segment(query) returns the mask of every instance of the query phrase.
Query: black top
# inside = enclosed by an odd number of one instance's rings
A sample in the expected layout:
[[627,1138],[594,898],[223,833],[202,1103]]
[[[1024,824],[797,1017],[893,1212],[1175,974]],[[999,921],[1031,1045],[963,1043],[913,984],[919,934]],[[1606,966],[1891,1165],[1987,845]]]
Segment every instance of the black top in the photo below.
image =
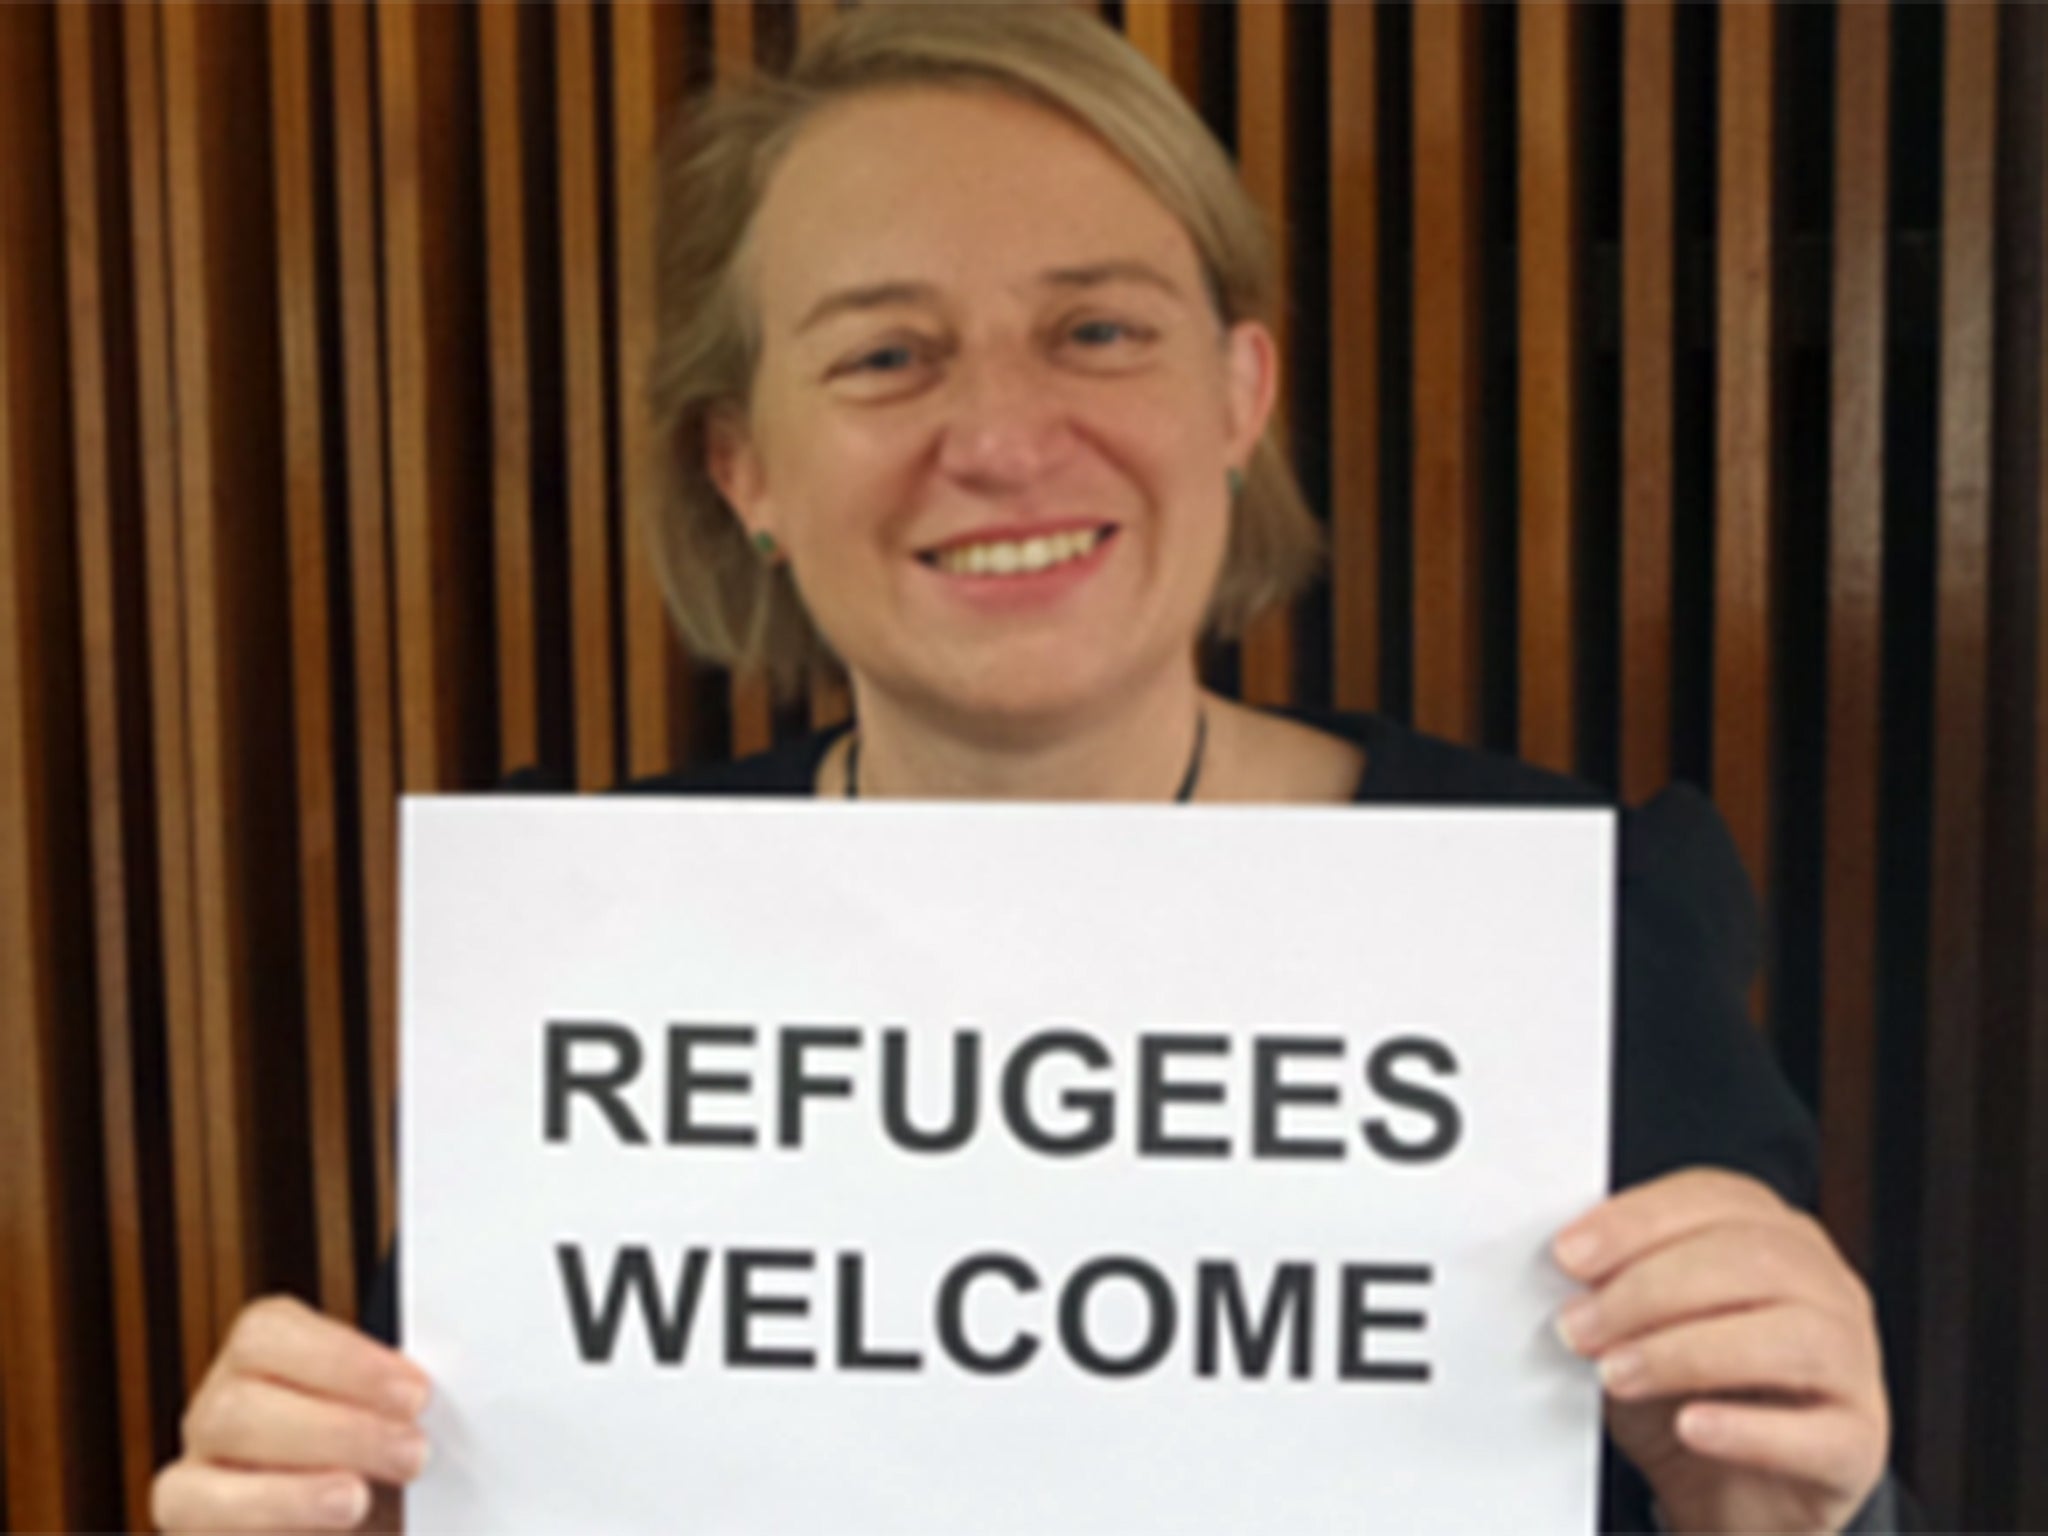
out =
[[[1762,951],[1756,904],[1732,839],[1711,802],[1691,787],[1677,786],[1621,816],[1611,1181],[1618,1190],[1688,1166],[1707,1164],[1750,1174],[1809,1211],[1816,1197],[1818,1149],[1813,1121],[1778,1070],[1748,1014],[1748,988]],[[1600,806],[1611,802],[1586,784],[1506,758],[1436,740],[1375,716],[1293,711],[1291,717],[1359,745],[1368,763],[1353,800],[1370,805]],[[620,792],[638,794],[810,795],[820,763],[842,728],[813,734],[744,760],[698,766],[632,783]],[[1656,1530],[1647,1484],[1609,1445],[1603,1459],[1602,1529]],[[369,1292],[363,1324],[373,1335],[394,1343],[397,1329],[393,1259],[388,1255]],[[1899,1514],[1889,1480],[1852,1528],[1889,1529]],[[529,772],[508,781],[508,790],[561,788]]]

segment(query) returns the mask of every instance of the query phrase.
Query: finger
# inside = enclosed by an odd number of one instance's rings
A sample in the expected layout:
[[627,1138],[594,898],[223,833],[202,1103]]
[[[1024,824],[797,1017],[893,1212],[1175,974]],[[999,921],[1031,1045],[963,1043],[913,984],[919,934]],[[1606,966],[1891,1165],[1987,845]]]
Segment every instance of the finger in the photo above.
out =
[[1624,1401],[1740,1392],[1754,1392],[1845,1401],[1861,1397],[1860,1381],[1868,1372],[1866,1341],[1840,1318],[1805,1305],[1784,1304],[1723,1314],[1666,1328],[1617,1346],[1598,1357],[1602,1383],[1611,1395]]
[[1696,1453],[1721,1462],[1836,1489],[1859,1503],[1881,1475],[1887,1451],[1887,1431],[1882,1419],[1844,1407],[1791,1408],[1767,1405],[1714,1402],[1688,1404],[1676,1418],[1679,1438]]
[[224,1530],[351,1530],[359,1525],[371,1509],[372,1493],[364,1479],[347,1473],[282,1473],[234,1471],[181,1460],[160,1473],[152,1489],[151,1514],[154,1525],[166,1533]]
[[423,1410],[430,1392],[426,1376],[414,1362],[366,1335],[289,1297],[264,1298],[242,1309],[216,1365],[219,1372],[269,1377],[320,1395],[348,1401],[393,1417],[412,1421]]
[[1595,1284],[1639,1256],[1700,1228],[1723,1221],[1767,1218],[1790,1210],[1774,1192],[1755,1179],[1722,1169],[1698,1168],[1676,1173],[1615,1195],[1567,1226],[1553,1242],[1553,1257],[1569,1276]]
[[1784,1302],[1801,1302],[1853,1320],[1868,1316],[1868,1292],[1829,1242],[1810,1226],[1778,1219],[1727,1221],[1689,1233],[1623,1267],[1593,1292],[1574,1299],[1559,1312],[1558,1328],[1568,1345],[1582,1354],[1598,1354],[1615,1344],[1691,1318]]
[[402,1484],[417,1476],[426,1458],[426,1439],[418,1428],[349,1404],[324,1399],[254,1376],[236,1376],[208,1385],[195,1401],[186,1426],[187,1450],[193,1459],[284,1470],[342,1470]]

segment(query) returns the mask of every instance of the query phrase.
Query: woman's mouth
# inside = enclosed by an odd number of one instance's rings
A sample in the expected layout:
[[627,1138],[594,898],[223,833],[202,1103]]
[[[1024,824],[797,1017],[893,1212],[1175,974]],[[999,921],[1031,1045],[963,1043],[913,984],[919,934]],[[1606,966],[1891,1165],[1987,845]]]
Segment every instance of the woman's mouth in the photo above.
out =
[[959,543],[920,554],[921,561],[949,575],[997,579],[1036,575],[1085,559],[1117,531],[1108,525],[1019,538],[990,539]]

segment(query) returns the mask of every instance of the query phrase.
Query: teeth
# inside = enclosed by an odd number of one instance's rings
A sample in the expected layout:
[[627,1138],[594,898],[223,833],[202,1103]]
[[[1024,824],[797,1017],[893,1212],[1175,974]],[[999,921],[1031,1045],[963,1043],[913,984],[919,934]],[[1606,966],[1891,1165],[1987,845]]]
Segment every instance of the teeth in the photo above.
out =
[[1014,541],[1001,541],[958,546],[938,553],[934,558],[939,567],[951,574],[975,576],[1033,574],[1081,557],[1092,551],[1102,537],[1101,530],[1084,530]]

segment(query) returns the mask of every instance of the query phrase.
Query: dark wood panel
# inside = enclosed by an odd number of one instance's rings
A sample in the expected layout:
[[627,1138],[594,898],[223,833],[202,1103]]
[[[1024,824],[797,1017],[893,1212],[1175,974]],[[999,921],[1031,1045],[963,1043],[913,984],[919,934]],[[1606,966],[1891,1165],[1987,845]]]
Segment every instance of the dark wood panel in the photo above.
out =
[[[1237,8],[1237,157],[1241,177],[1273,236],[1281,295],[1275,329],[1283,366],[1275,416],[1283,433],[1292,417],[1292,388],[1285,362],[1295,356],[1292,290],[1288,277],[1294,266],[1295,186],[1298,156],[1291,109],[1296,62],[1290,6],[1243,2]],[[1264,613],[1249,626],[1240,646],[1240,694],[1248,703],[1276,705],[1293,701],[1296,673],[1291,609]]]
[[1979,1188],[1976,1130],[1981,1112],[1979,1070],[1983,1013],[1985,825],[1993,329],[1994,186],[1999,22],[1996,7],[1961,5],[1945,12],[1941,296],[1935,597],[1936,607],[1929,1022],[1926,1066],[1919,1353],[1916,1473],[1938,1523],[1964,1521],[1973,1355],[1958,1342],[1972,1338],[1974,1297],[1970,1261],[1977,1228]]
[[77,1426],[82,1409],[78,1363],[65,1358],[82,1322],[72,1209],[82,1194],[65,1150],[63,912],[52,899],[67,830],[60,820],[61,691],[65,683],[62,591],[72,584],[56,563],[72,489],[64,454],[70,431],[66,390],[49,386],[66,374],[62,310],[49,301],[61,288],[61,198],[51,82],[55,61],[52,19],[47,9],[0,9],[0,142],[7,144],[7,175],[0,178],[0,462],[0,1060],[0,1154],[8,1179],[0,1257],[0,1398],[6,1402],[7,1521],[14,1530],[70,1529],[87,1521],[87,1482],[107,1469],[88,1467]]
[[1414,261],[1413,496],[1415,721],[1424,730],[1462,742],[1480,740],[1482,711],[1481,344],[1479,16],[1464,5],[1422,5],[1414,10]]
[[186,653],[185,703],[190,719],[194,878],[207,1117],[207,1170],[217,1326],[224,1326],[258,1287],[303,1283],[310,1236],[306,1187],[300,912],[289,668],[272,660],[290,634],[284,537],[275,225],[263,9],[170,5],[164,8],[162,38]]
[[375,1228],[380,1248],[389,1242],[395,1217],[397,787],[400,779],[381,329],[382,302],[377,204],[376,103],[372,87],[374,45],[369,8],[343,5],[330,9],[334,111],[334,184],[347,518],[357,817],[362,887],[363,988],[369,1017],[368,1100],[375,1185]]
[[152,753],[159,857],[158,907],[163,921],[166,1051],[176,1214],[181,1343],[186,1389],[195,1387],[214,1351],[217,1336],[205,1143],[207,1116],[198,984],[187,714],[184,697],[184,630],[176,421],[172,376],[170,240],[166,207],[158,7],[138,0],[123,8],[124,76],[128,108],[141,480],[149,639]]
[[355,1315],[357,1294],[350,1100],[353,1083],[347,1037],[343,912],[332,633],[326,379],[320,330],[323,309],[312,67],[312,15],[302,0],[273,0],[269,11],[283,448],[297,780],[306,1083],[319,1303],[339,1316]]
[[165,1149],[151,1130],[158,1118],[137,1102],[140,1083],[154,1084],[162,1022],[154,916],[146,897],[154,878],[146,831],[147,674],[141,647],[141,571],[134,435],[132,332],[120,309],[133,278],[124,257],[129,234],[123,210],[118,89],[118,12],[95,6],[56,10],[66,243],[65,304],[69,328],[72,452],[93,912],[100,1119],[121,1456],[120,1487],[130,1528],[148,1524],[148,1485],[169,1424],[161,1411],[174,1386],[176,1312],[159,1288],[152,1238],[164,1230],[169,1182],[160,1169]]
[[1583,239],[1578,164],[1580,158],[1578,9],[1572,0],[1530,0],[1517,10],[1518,81],[1519,353],[1519,750],[1528,761],[1566,773],[1575,768],[1578,702],[1575,627],[1579,612],[1578,529],[1582,395],[1580,294]]
[[540,686],[535,604],[534,473],[527,225],[525,118],[529,110],[522,84],[526,7],[484,4],[477,11],[490,372],[491,473],[500,765],[507,772],[540,762]]
[[1672,581],[1675,300],[1675,8],[1664,0],[1642,0],[1622,12],[1623,53],[1620,602],[1620,778],[1625,800],[1638,802],[1662,788],[1671,776],[1671,701],[1673,649]]
[[1725,7],[1719,13],[1718,176],[1716,274],[1716,451],[1714,529],[1712,789],[1759,890],[1770,890],[1772,725],[1773,523],[1776,513],[1777,321],[1775,178],[1777,7],[1766,0]]
[[[821,675],[811,678],[808,690],[809,717],[814,728],[830,727],[850,718],[852,711],[851,693],[843,678]],[[799,0],[798,17],[798,43],[806,43],[824,30],[837,12],[832,0]],[[1185,29],[1177,20],[1169,23],[1169,32],[1176,41]],[[1126,22],[1128,27],[1131,14],[1127,11]]]
[[[2034,571],[2034,645],[2032,845],[2030,988],[2025,1024],[2027,1072],[2024,1088],[2026,1112],[2023,1167],[2031,1171],[2024,1184],[2023,1312],[2019,1380],[2036,1388],[2019,1396],[2016,1458],[2020,1473],[2016,1515],[2018,1526],[2048,1528],[2048,1396],[2038,1386],[2048,1380],[2048,1178],[2040,1174],[2048,1165],[2048,369],[2038,384],[2039,412],[2035,424],[2036,483],[2033,509]],[[2034,132],[2042,174],[2035,192],[2043,214],[2036,272],[2036,311],[2040,318],[2036,357],[2048,360],[2048,112],[2036,98]],[[2037,79],[2048,74],[2048,27],[2038,27]]]
[[655,232],[657,161],[663,126],[681,93],[684,54],[683,11],[671,5],[633,0],[612,7],[613,198],[614,216],[619,467],[621,500],[628,513],[623,564],[624,652],[628,773],[636,778],[661,772],[693,755],[695,721],[688,700],[689,665],[671,630],[644,530],[658,492],[657,453],[647,394],[656,311]]
[[[713,6],[712,53],[718,81],[729,82],[746,77],[755,71],[759,39],[755,8],[749,4],[723,4]],[[774,712],[769,687],[764,677],[742,673],[733,677],[730,687],[731,750],[735,758],[766,750],[773,742]]]
[[1830,467],[1822,1041],[1823,1215],[1843,1248],[1860,1265],[1869,1263],[1877,1016],[1879,789],[1882,743],[1885,375],[1890,107],[1890,6],[1876,2],[1839,11],[1836,104],[1834,287]]
[[610,785],[617,777],[613,588],[613,536],[608,482],[601,198],[597,113],[598,90],[593,15],[588,0],[559,0],[555,8],[556,124],[563,297],[562,307],[568,513],[571,575],[571,645],[574,679],[577,784],[586,790]]
[[1380,187],[1378,14],[1371,6],[1336,6],[1330,10],[1330,280],[1331,562],[1334,703],[1344,710],[1373,710],[1380,704],[1382,399]]
[[1202,70],[1200,13],[1192,0],[1126,0],[1123,13],[1123,34],[1192,102],[1199,103]]
[[443,790],[490,781],[496,776],[495,713],[489,709],[489,564],[482,544],[489,525],[488,410],[482,268],[473,11],[397,0],[376,10],[386,378],[401,764],[407,791]]

